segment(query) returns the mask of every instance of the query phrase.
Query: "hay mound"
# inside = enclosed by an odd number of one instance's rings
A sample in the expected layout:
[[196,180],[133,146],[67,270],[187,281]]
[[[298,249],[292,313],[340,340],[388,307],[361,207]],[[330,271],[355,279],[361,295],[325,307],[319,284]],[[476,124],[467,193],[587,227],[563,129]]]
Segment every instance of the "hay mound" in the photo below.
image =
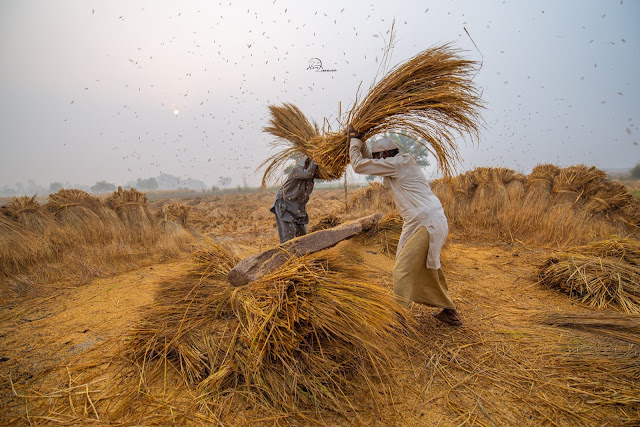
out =
[[161,223],[167,223],[171,221],[177,222],[179,224],[184,227],[187,223],[187,221],[191,207],[177,203],[169,203],[162,206],[157,216],[161,221]]
[[122,224],[115,214],[104,206],[99,198],[77,189],[61,189],[57,193],[49,195],[46,207],[54,216],[58,224],[64,229],[64,233],[76,244],[97,244],[119,240],[123,237],[124,231]]
[[391,191],[379,182],[376,181],[372,182],[366,187],[359,188],[349,197],[347,205],[349,210],[381,210],[386,211],[394,208],[395,205]]
[[309,232],[313,232],[330,228],[332,228],[341,224],[344,222],[344,219],[338,214],[334,212],[329,213],[322,216],[310,227]]
[[381,252],[390,254],[395,256],[403,226],[403,220],[397,210],[393,210],[382,217],[375,227],[365,233],[363,233],[356,238],[364,244],[369,245],[378,245]]
[[218,272],[213,275],[181,280],[163,286],[152,309],[132,334],[128,345],[129,353],[141,369],[144,384],[151,384],[154,378],[161,380],[167,364],[179,371],[186,382],[196,386],[202,404],[215,406],[217,399],[232,395],[272,411],[310,412],[328,409],[340,412],[354,409],[363,403],[352,398],[358,383],[376,399],[380,397],[374,384],[380,377],[389,375],[393,360],[399,353],[407,328],[400,323],[400,317],[407,314],[394,300],[390,292],[382,287],[362,268],[345,263],[340,257],[325,254],[293,259],[276,271],[243,287],[231,288],[227,283],[211,279],[224,271],[220,268],[226,261],[205,270]]
[[65,244],[69,243],[64,234],[53,218],[45,211],[35,199],[36,195],[30,198],[26,196],[15,197],[10,203],[2,207],[2,212],[9,217],[25,226],[26,229],[36,234],[44,236],[55,244]]
[[539,274],[540,282],[546,286],[557,288],[571,296],[577,298],[593,307],[600,308],[612,306],[631,314],[640,314],[640,308],[640,252],[640,242],[623,239],[612,239],[607,241],[597,242],[584,246],[573,248],[571,252],[555,256],[547,260]]
[[141,244],[150,244],[155,242],[157,237],[155,222],[148,209],[146,194],[137,191],[135,188],[130,188],[128,191],[118,187],[117,191],[113,192],[106,200],[106,205],[114,211],[125,226],[128,234],[128,239]]

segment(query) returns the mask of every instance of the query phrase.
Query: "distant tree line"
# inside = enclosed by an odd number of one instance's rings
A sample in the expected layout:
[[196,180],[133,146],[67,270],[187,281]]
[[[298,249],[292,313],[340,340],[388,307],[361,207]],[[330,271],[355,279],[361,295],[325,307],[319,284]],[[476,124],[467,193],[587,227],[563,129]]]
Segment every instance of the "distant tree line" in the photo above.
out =
[[[0,186],[0,197],[8,197],[26,195],[46,195],[55,193],[63,188],[74,188],[93,193],[103,193],[116,191],[117,185],[106,180],[101,180],[90,186],[57,181],[52,182],[48,186],[38,185],[31,179],[25,184],[18,182],[13,186],[7,185]],[[201,191],[212,190],[218,190],[217,186],[209,187],[201,180],[188,178],[184,179],[167,173],[163,173],[155,177],[143,178],[139,178],[134,181],[130,181],[123,185],[124,188],[135,188],[141,191],[168,190],[184,189]],[[232,180],[230,177],[220,177],[218,184],[222,187],[230,187]]]

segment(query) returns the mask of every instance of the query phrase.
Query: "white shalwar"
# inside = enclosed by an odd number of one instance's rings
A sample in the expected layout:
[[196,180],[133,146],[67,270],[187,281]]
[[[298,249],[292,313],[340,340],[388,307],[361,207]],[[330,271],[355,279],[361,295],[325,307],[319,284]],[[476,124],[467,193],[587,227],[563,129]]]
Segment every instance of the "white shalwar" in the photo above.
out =
[[396,206],[404,222],[396,253],[400,254],[403,246],[407,241],[423,225],[429,233],[429,246],[426,263],[426,267],[430,269],[440,269],[440,254],[448,233],[448,223],[440,200],[434,195],[424,174],[414,158],[409,153],[403,153],[384,159],[373,159],[370,151],[366,144],[358,138],[351,138],[349,154],[352,166],[356,173],[368,175],[382,176],[384,185],[391,188]]

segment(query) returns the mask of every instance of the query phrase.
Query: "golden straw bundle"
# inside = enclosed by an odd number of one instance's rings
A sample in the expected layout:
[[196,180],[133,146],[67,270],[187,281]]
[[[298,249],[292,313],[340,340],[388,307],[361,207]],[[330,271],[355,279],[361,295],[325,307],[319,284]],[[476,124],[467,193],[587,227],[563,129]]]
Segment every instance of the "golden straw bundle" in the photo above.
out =
[[216,242],[210,239],[206,239],[207,246],[203,248],[198,248],[192,255],[196,266],[193,270],[193,274],[197,276],[211,277],[215,279],[226,280],[226,275],[240,260],[231,250]]
[[[446,175],[451,174],[458,159],[456,136],[477,138],[481,119],[479,111],[483,104],[470,76],[476,69],[476,62],[462,59],[457,51],[449,45],[442,45],[425,50],[392,70],[368,92],[362,101],[349,111],[346,122],[362,133],[363,140],[385,132],[406,134],[421,144],[426,141],[424,147],[432,153],[440,170]],[[341,132],[330,132],[312,140],[313,150],[311,155],[326,174],[335,179],[342,175],[348,163],[348,138]]]
[[377,401],[385,391],[376,385],[381,377],[391,379],[392,360],[397,357],[406,341],[407,326],[399,320],[409,314],[395,302],[391,293],[360,267],[347,263],[338,256],[324,254],[293,259],[276,271],[243,287],[231,288],[227,283],[214,281],[205,277],[197,280],[185,278],[163,286],[152,309],[131,335],[129,354],[141,369],[141,384],[150,390],[154,381],[161,382],[168,366],[180,372],[187,383],[195,384],[201,405],[215,406],[219,399],[244,399],[245,404],[261,407],[271,412],[286,411],[290,414],[311,413],[326,409],[346,413],[369,403],[351,398],[358,384],[363,384],[362,390]]
[[344,219],[339,215],[333,212],[328,213],[322,216],[310,227],[309,232],[313,232],[330,228],[332,228],[343,223]]
[[[271,144],[274,149],[282,145],[286,148],[264,161],[259,168],[266,167],[262,180],[263,188],[271,178],[273,173],[284,166],[287,161],[296,156],[303,155],[309,156],[311,151],[310,141],[319,134],[317,123],[312,124],[296,105],[289,103],[285,103],[281,106],[271,105],[268,106],[271,116],[269,122],[269,126],[264,127],[263,131],[269,133],[277,139]],[[322,169],[319,172],[319,178],[324,179],[322,175]]]
[[539,274],[540,282],[547,286],[557,288],[571,296],[577,298],[582,302],[588,303],[591,307],[602,308],[612,305],[621,309],[627,313],[640,314],[640,267],[629,264],[623,260],[571,253],[551,258],[546,262]]
[[137,191],[134,187],[124,191],[122,187],[118,187],[117,191],[113,192],[106,200],[106,205],[114,211],[125,226],[127,231],[127,237],[138,243],[147,244],[155,242],[156,238],[156,232],[155,221],[148,209],[147,204],[147,198],[145,194]]
[[[344,126],[350,124],[363,135],[362,140],[387,132],[405,134],[416,140],[434,155],[439,169],[446,175],[450,175],[458,159],[456,136],[477,138],[481,119],[479,111],[483,104],[470,76],[476,69],[476,63],[461,58],[458,51],[446,44],[425,50],[392,70],[370,89],[368,94],[347,113]],[[298,136],[295,141],[286,139],[290,144],[288,148],[266,160],[262,165],[268,165],[265,177],[278,165],[294,153],[310,156],[318,163],[322,179],[339,179],[349,163],[348,147],[350,142],[342,130],[316,136],[303,142]],[[290,111],[291,116],[303,121],[298,111]],[[281,133],[285,138],[295,132]]]
[[381,218],[375,227],[365,233],[363,233],[357,237],[358,240],[367,245],[373,244],[380,245],[381,252],[396,255],[398,245],[404,222],[398,211],[394,209]]
[[187,220],[191,207],[177,203],[169,203],[162,206],[161,210],[158,212],[158,216],[163,222],[174,221],[178,222],[181,226],[186,226]]

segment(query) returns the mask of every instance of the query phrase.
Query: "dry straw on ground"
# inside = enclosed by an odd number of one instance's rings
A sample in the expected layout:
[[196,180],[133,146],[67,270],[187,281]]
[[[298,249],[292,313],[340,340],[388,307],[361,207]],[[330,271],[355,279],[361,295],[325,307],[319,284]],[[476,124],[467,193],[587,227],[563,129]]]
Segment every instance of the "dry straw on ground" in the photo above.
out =
[[546,286],[557,288],[571,296],[576,298],[592,307],[601,308],[612,306],[631,314],[640,314],[640,266],[638,262],[640,258],[640,242],[626,239],[613,239],[607,241],[597,242],[581,247],[572,248],[571,252],[560,254],[548,259],[539,273],[540,282]]
[[[328,409],[342,413],[355,409],[364,403],[352,397],[361,386],[374,402],[387,392],[379,383],[380,379],[391,380],[387,375],[394,359],[405,344],[406,326],[399,322],[407,313],[393,300],[392,295],[360,267],[346,263],[339,257],[326,254],[293,259],[277,271],[243,287],[232,288],[225,282],[217,281],[234,257],[230,254],[218,262],[215,255],[198,258],[202,277],[167,283],[157,297],[154,307],[131,335],[128,347],[130,356],[141,367],[141,384],[148,393],[154,382],[161,381],[167,366],[179,371],[187,385],[195,388],[199,404],[215,419],[221,401],[230,397],[274,413],[300,414],[303,418],[318,416],[322,410]],[[216,254],[224,253],[223,249],[215,247]]]

